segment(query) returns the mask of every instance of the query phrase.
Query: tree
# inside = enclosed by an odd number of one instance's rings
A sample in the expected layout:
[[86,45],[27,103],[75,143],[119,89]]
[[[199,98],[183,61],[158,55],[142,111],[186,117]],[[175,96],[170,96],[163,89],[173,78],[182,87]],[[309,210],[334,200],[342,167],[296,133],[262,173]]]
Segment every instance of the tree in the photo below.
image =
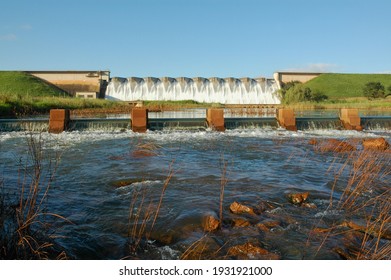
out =
[[363,95],[369,99],[381,98],[385,98],[385,89],[384,85],[380,82],[369,82],[364,86],[363,91]]
[[283,91],[282,100],[283,104],[289,104],[301,102],[317,102],[317,103],[325,100],[328,99],[328,96],[318,91],[312,91],[309,87],[305,87],[304,84],[299,83],[295,83],[290,85],[289,88]]
[[281,88],[279,91],[279,93],[281,97],[282,101],[285,97],[286,93],[289,89],[294,87],[295,86],[299,84],[303,84],[299,81],[288,81],[290,82],[282,83]]
[[391,84],[387,89],[388,93],[387,91],[387,96],[391,95]]
[[328,96],[323,93],[319,91],[313,91],[311,97],[311,101],[318,102],[316,103],[324,101],[328,99]]

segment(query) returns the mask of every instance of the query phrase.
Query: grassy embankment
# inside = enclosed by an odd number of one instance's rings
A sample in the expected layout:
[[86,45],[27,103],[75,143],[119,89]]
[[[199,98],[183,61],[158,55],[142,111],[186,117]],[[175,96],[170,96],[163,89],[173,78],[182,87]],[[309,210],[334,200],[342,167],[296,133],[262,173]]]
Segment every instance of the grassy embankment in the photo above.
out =
[[391,74],[333,74],[323,74],[316,78],[305,83],[304,86],[308,87],[313,91],[318,91],[328,96],[328,100],[323,102],[318,103],[308,102],[292,105],[292,107],[303,108],[339,108],[344,107],[369,109],[373,108],[380,109],[391,109],[391,98],[390,96],[384,99],[369,100],[363,96],[363,88],[366,83],[371,82],[380,82],[384,85],[386,89],[391,85]]
[[65,92],[60,89],[33,76],[23,72],[13,71],[0,71],[0,117],[21,117],[26,115],[39,114],[46,114],[52,109],[56,108],[75,109],[83,109],[90,108],[110,110],[111,109],[120,107],[124,107],[123,103],[112,102],[104,100],[88,100],[71,97]]

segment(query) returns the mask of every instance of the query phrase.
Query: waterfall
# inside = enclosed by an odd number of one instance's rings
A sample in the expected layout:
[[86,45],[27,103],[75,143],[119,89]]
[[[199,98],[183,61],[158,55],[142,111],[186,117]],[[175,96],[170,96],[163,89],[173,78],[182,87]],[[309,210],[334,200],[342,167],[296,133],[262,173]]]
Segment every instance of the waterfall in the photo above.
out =
[[206,78],[199,77],[193,78],[182,77],[176,78],[167,77],[159,78],[152,77],[140,78],[136,77],[124,78],[115,77],[111,79],[106,91],[106,99],[122,101],[136,101],[140,100],[157,101],[166,101],[193,100],[199,102],[229,104],[280,104],[280,99],[277,93],[278,87],[277,83],[272,79],[259,78],[255,79],[249,78],[243,78],[239,79],[235,78],[216,78],[218,77]]

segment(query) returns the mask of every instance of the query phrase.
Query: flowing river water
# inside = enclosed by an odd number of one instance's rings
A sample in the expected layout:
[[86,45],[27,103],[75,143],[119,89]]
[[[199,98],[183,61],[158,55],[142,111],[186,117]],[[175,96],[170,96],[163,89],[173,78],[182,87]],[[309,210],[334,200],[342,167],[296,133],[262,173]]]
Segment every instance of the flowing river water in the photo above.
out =
[[[124,258],[163,259],[196,258],[205,259],[238,258],[230,255],[229,248],[246,243],[256,244],[281,259],[338,259],[342,257],[337,250],[346,249],[352,241],[342,234],[318,235],[313,232],[315,228],[328,228],[344,222],[348,217],[346,211],[329,202],[339,200],[349,181],[354,163],[349,161],[349,153],[319,152],[310,142],[311,138],[321,141],[333,138],[347,140],[353,143],[361,153],[361,139],[383,137],[390,143],[390,130],[352,131],[330,130],[312,130],[293,132],[272,128],[241,128],[219,133],[208,130],[198,131],[153,131],[143,134],[120,130],[109,131],[97,130],[64,132],[60,134],[33,133],[32,137],[43,145],[40,149],[44,159],[43,169],[48,177],[48,158],[59,163],[45,205],[45,211],[63,216],[67,220],[51,218],[51,225],[57,236],[54,241],[64,249],[70,258],[81,259],[119,259]],[[27,132],[1,132],[0,137],[0,173],[3,183],[3,192],[11,195],[17,194],[24,168],[32,168],[28,160],[28,149],[27,140],[32,136]],[[381,175],[371,181],[372,186],[389,186],[390,174],[390,153],[383,153]],[[220,202],[222,207],[222,223],[220,228],[210,232],[204,231],[203,222],[208,215],[220,220]],[[305,205],[294,205],[289,199],[289,194],[310,192]],[[254,213],[235,214],[229,209],[233,201],[251,207]],[[363,222],[363,218],[355,214],[353,218],[356,223]],[[369,192],[362,195],[368,199],[377,191]],[[151,228],[156,213],[156,223]],[[147,221],[143,232],[143,221]]]

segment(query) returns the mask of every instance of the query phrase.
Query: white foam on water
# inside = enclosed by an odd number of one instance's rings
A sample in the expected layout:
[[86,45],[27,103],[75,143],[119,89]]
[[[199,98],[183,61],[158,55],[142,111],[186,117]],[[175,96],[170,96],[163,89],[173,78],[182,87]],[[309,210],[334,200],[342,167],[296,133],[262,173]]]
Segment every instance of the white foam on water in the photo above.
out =
[[337,216],[342,214],[344,212],[341,210],[324,210],[326,211],[319,212],[315,214],[315,217],[318,218],[328,216]]
[[37,139],[40,138],[45,141],[45,147],[53,149],[62,149],[82,143],[105,141],[108,140],[137,138],[148,140],[153,140],[162,143],[208,140],[216,140],[223,139],[227,137],[236,137],[269,139],[316,138],[370,138],[382,136],[387,139],[391,139],[391,133],[388,131],[361,131],[363,132],[348,130],[319,130],[297,131],[288,131],[284,129],[258,128],[252,128],[250,129],[239,129],[227,130],[224,132],[216,132],[209,129],[201,131],[182,130],[158,131],[147,131],[147,133],[135,133],[130,130],[113,132],[101,130],[93,131],[75,131],[65,132],[58,134],[53,134],[46,132],[35,132],[31,133],[21,132],[14,132],[0,133],[0,143],[26,138],[32,135]]
[[170,247],[166,245],[166,246],[157,248],[161,255],[161,259],[164,260],[174,260],[179,258],[180,254],[180,252],[176,250],[175,250]]
[[135,187],[146,186],[151,186],[162,183],[162,181],[160,180],[144,180],[146,181],[135,182],[128,185],[122,186],[116,189],[121,191],[123,190],[127,190]]
[[156,185],[161,185],[163,181],[159,180],[144,180],[146,181],[135,182],[128,185],[122,186],[117,188],[116,191],[125,196],[131,194],[132,192],[135,188],[138,189],[142,187],[152,187]]

